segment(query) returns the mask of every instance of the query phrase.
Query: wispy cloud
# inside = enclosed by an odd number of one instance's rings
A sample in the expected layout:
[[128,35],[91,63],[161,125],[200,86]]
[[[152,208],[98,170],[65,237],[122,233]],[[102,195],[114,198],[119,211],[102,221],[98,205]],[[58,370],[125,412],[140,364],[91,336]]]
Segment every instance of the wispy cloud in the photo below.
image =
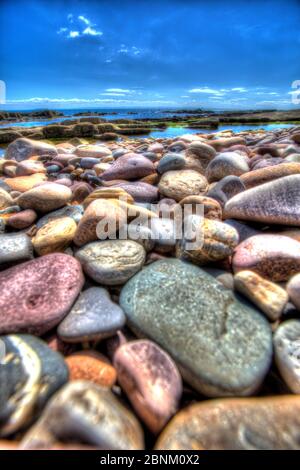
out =
[[207,87],[203,87],[199,88],[193,88],[187,91],[190,93],[200,94],[201,93],[215,95],[225,95],[223,94],[225,93],[220,90],[215,89]]
[[87,25],[90,25],[90,21],[85,17],[83,15],[79,15],[81,16],[78,16],[78,19],[82,21]]
[[108,88],[107,90],[106,88],[106,92],[125,93],[132,93],[134,90],[125,89],[121,88]]
[[77,31],[70,31],[68,35],[69,38],[74,38],[79,37],[80,33]]
[[[76,20],[76,25],[78,27],[74,31],[74,25],[72,29],[65,26],[60,28],[57,32],[57,34],[63,35],[67,38],[74,39],[74,38],[91,36],[95,37],[99,37],[103,35],[103,32],[97,29],[96,28],[96,24],[93,24],[89,19],[82,15],[79,15]],[[74,24],[75,22],[73,14],[68,14],[67,19],[69,23]]]

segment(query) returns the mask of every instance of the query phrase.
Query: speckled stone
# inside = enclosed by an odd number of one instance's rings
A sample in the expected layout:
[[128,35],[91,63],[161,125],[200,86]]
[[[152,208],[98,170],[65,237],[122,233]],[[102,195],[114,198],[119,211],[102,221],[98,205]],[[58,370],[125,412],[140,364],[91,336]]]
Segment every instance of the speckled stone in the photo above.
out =
[[93,340],[98,340],[112,336],[120,329],[124,326],[126,319],[122,309],[110,299],[109,293],[106,289],[98,287],[92,287],[82,292],[69,313],[60,324],[58,328],[58,333],[62,340],[68,342],[83,342]]
[[44,213],[50,212],[63,206],[71,200],[72,194],[71,190],[68,187],[54,183],[45,183],[26,192],[19,196],[17,200],[18,205],[23,209],[32,209]]
[[125,155],[118,158],[111,166],[108,170],[104,171],[101,175],[101,180],[107,181],[117,179],[122,179],[129,180],[141,178],[151,174],[155,172],[154,164],[148,159],[138,154],[130,153]]
[[81,220],[84,210],[83,211],[83,206],[79,205],[74,205],[70,206],[66,206],[60,209],[50,212],[39,219],[36,224],[37,228],[39,229],[45,225],[50,221],[58,218],[65,217],[70,217],[77,223]]
[[[118,381],[126,393],[133,407],[137,413],[154,434],[160,432],[170,418],[177,411],[182,392],[182,384],[181,377],[176,366],[171,358],[160,348],[154,343],[148,340],[140,340],[126,343],[119,347],[114,356],[114,364],[118,373]],[[131,387],[134,382],[135,386]]]
[[243,156],[236,152],[225,152],[217,155],[209,164],[206,169],[205,174],[208,182],[218,181],[227,176],[232,175],[239,176],[244,173],[249,171],[249,167],[247,161]]
[[223,400],[214,400],[193,404],[176,415],[162,433],[154,447],[158,450],[286,450],[300,449],[298,434],[300,423],[300,396],[279,396],[277,397],[249,398],[238,398]]
[[90,243],[76,252],[76,257],[82,265],[84,272],[97,282],[104,285],[120,285],[124,283],[141,269],[145,261],[146,253],[141,244],[131,240],[109,240]]
[[222,210],[221,206],[218,201],[210,197],[204,196],[187,196],[180,201],[180,206],[184,209],[186,205],[192,205],[192,212],[195,213],[197,206],[203,206],[203,216],[208,219],[217,220],[222,220]]
[[158,187],[160,192],[163,196],[171,198],[177,201],[181,201],[184,197],[192,195],[202,195],[206,192],[208,187],[206,178],[198,172],[194,170],[179,170],[175,171],[169,171],[163,174],[160,180]]
[[237,246],[232,261],[233,269],[235,273],[244,270],[250,270],[255,272],[265,278],[275,282],[285,281],[295,274],[300,271],[300,242],[284,236],[268,234],[260,234],[248,238]]
[[27,209],[15,214],[8,218],[7,223],[8,226],[16,230],[21,230],[27,228],[33,224],[36,220],[37,216],[36,212],[30,209]]
[[233,252],[239,241],[239,237],[237,231],[232,227],[219,221],[195,216],[189,216],[185,221],[185,228],[189,234],[188,225],[193,223],[195,230],[192,239],[184,234],[184,237],[177,243],[176,257],[187,260],[199,265],[204,265],[208,263],[228,258]]
[[183,168],[185,164],[185,160],[184,155],[175,153],[174,152],[172,153],[168,153],[163,156],[160,160],[157,167],[157,171],[161,174],[165,173],[165,172],[173,170],[178,170]]
[[84,280],[80,264],[71,256],[63,254],[50,254],[21,264],[0,272],[0,334],[24,332],[40,335],[48,331],[60,322],[72,306],[82,287]]
[[102,386],[111,388],[115,383],[117,378],[117,374],[116,370],[103,355],[92,350],[93,351],[83,351],[75,353],[67,357],[65,360],[69,370],[70,381],[81,380],[86,380]]
[[70,217],[64,217],[60,218],[51,220],[46,224],[38,230],[36,234],[32,240],[33,245],[36,253],[41,256],[47,254],[57,252],[61,252],[70,245],[74,238],[77,227],[76,222]]
[[107,387],[101,387],[91,382],[85,381],[75,381],[66,385],[50,400],[43,414],[37,423],[26,433],[21,442],[20,449],[29,449],[44,448],[59,441],[83,443],[107,450],[136,450],[144,448],[143,432],[139,423],[133,414],[123,406]]
[[207,196],[213,198],[219,202],[223,207],[227,201],[227,200],[231,198],[237,194],[244,191],[246,188],[240,177],[232,175],[228,175],[230,176],[226,176],[216,183],[213,188],[208,191]]
[[300,163],[282,163],[277,165],[259,169],[243,174],[241,178],[247,189],[275,180],[279,178],[291,175],[300,173]]
[[17,335],[0,336],[1,341],[4,341],[6,353],[0,367],[0,414],[1,418],[0,429],[0,437],[8,436],[30,424],[32,420],[43,407],[52,394],[56,392],[68,379],[68,369],[61,355],[51,350],[44,341],[29,335]]
[[277,224],[300,226],[300,175],[290,175],[258,186],[247,190],[233,197],[226,203],[223,214],[224,218],[231,218]]
[[253,393],[261,383],[270,366],[272,352],[271,331],[267,322],[260,313],[236,300],[232,293],[211,276],[197,266],[174,259],[168,259],[152,263],[131,279],[122,290],[119,303],[124,309],[129,325],[134,331],[155,341],[175,359],[180,368],[185,380],[202,393],[209,396],[247,395]]
[[122,188],[133,197],[136,202],[156,202],[158,198],[158,188],[147,183],[138,181],[139,182],[134,182],[118,183],[117,187]]
[[[292,301],[296,307],[300,310],[300,273],[292,277],[289,281],[287,285],[287,291]],[[300,269],[297,270],[300,271]]]
[[33,248],[31,240],[25,233],[8,233],[0,235],[0,265],[3,270],[3,266],[8,265],[12,263],[17,263],[29,260],[33,258]]
[[276,330],[273,338],[275,361],[281,375],[291,391],[296,394],[300,394],[300,320],[293,319],[281,323]]
[[288,301],[288,294],[283,288],[263,278],[254,272],[245,270],[237,273],[234,277],[234,285],[236,290],[246,296],[251,301],[261,310],[262,310],[271,321],[277,320],[281,315]]

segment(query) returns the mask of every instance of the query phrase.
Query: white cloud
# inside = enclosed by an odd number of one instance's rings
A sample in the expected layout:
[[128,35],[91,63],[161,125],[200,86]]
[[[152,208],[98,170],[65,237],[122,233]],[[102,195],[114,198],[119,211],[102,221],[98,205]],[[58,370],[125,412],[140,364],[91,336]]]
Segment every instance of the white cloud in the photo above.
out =
[[236,91],[242,93],[244,93],[248,91],[246,88],[242,87],[234,87],[236,88],[231,88],[231,91]]
[[80,36],[78,35],[80,35],[78,31],[70,31],[68,37],[71,38],[75,38]]
[[110,88],[105,90],[106,92],[119,93],[128,94],[133,92],[132,90],[119,88]]
[[78,16],[78,19],[82,21],[87,25],[90,25],[90,21],[85,17],[83,15],[79,15],[81,16]]
[[63,27],[61,27],[57,32],[57,34],[61,34],[67,32],[67,28]]
[[127,95],[123,93],[121,93],[105,92],[100,94],[104,96],[108,96],[123,97]]
[[222,95],[225,93],[220,90],[210,88],[206,87],[201,87],[203,88],[194,88],[187,91],[190,93],[200,93],[218,95]]
[[88,27],[84,29],[82,34],[86,35],[97,36],[101,36],[104,34],[100,31],[98,31],[93,28],[94,27],[89,26]]

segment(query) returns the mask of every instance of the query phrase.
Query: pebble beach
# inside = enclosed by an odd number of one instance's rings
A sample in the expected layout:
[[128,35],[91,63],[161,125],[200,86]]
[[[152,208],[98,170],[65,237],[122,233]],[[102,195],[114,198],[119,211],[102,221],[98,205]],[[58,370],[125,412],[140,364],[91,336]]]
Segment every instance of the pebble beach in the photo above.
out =
[[[0,163],[0,449],[204,450],[219,449],[299,449],[300,408],[300,125],[286,128],[185,134],[171,138],[122,138],[95,143],[77,136],[56,143],[13,135]],[[176,232],[186,224],[191,224],[194,233]],[[202,243],[192,244],[199,234]]]

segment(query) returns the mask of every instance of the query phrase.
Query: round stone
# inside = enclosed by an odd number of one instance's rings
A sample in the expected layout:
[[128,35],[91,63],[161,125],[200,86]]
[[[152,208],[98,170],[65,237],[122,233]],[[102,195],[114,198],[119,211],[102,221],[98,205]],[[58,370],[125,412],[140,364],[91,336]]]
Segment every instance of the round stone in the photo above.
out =
[[249,171],[249,167],[245,157],[241,155],[236,152],[225,152],[219,154],[211,161],[207,167],[205,172],[208,182],[218,181],[227,176],[232,175],[239,176]]
[[37,173],[29,176],[22,176],[11,178],[7,178],[5,181],[9,186],[11,190],[16,191],[23,193],[30,190],[36,186],[36,185],[44,182],[47,180],[47,176],[45,174],[41,173]]
[[33,156],[44,155],[42,156],[54,157],[58,155],[57,149],[53,146],[49,144],[42,142],[25,138],[19,138],[10,143],[6,150],[5,155],[5,159],[12,159],[18,161],[26,160]]
[[68,217],[72,218],[77,224],[81,219],[84,211],[82,206],[80,205],[73,205],[71,206],[66,206],[62,208],[55,211],[50,212],[39,219],[36,224],[37,228],[39,229],[45,225],[52,220],[64,217]]
[[12,228],[17,230],[21,230],[29,227],[36,221],[37,217],[37,216],[36,212],[30,209],[28,209],[20,212],[9,217],[7,221],[7,225]]
[[33,245],[35,250],[37,254],[41,256],[49,253],[58,252],[62,251],[70,245],[75,235],[77,228],[75,221],[70,217],[64,217],[52,220],[51,220],[46,224],[38,230],[35,236],[32,240]]
[[0,210],[1,210],[13,205],[14,203],[13,199],[9,193],[5,190],[0,187]]
[[142,178],[155,172],[154,164],[148,159],[139,154],[130,153],[120,157],[105,171],[101,175],[101,180],[107,181],[117,179],[121,179],[128,180]]
[[0,429],[0,436],[8,436],[29,425],[41,410],[51,395],[57,391],[68,379],[68,370],[62,356],[49,348],[45,342],[33,336],[14,334],[0,337],[5,347],[5,353],[3,359],[1,356],[0,377],[0,414],[1,418]]
[[259,312],[239,302],[230,290],[226,289],[215,279],[197,266],[174,259],[166,259],[152,263],[131,279],[121,291],[120,304],[124,310],[130,327],[138,334],[148,337],[157,343],[173,357],[179,366],[185,380],[202,393],[209,396],[247,395],[252,393],[258,388],[269,368],[272,355],[272,346],[271,331],[267,322]]
[[187,196],[180,201],[180,204],[183,210],[183,211],[187,210],[191,208],[193,213],[199,212],[203,210],[203,216],[208,219],[218,220],[222,220],[222,210],[221,206],[218,201],[210,197],[202,196]]
[[150,202],[148,203],[156,202],[158,198],[158,191],[157,187],[153,186],[150,184],[144,182],[138,181],[139,182],[134,182],[118,183],[117,186],[119,188],[123,188],[127,193],[131,195],[136,202]]
[[106,289],[98,287],[92,287],[82,292],[69,313],[60,324],[58,328],[58,333],[62,340],[68,342],[84,342],[92,340],[97,340],[113,336],[120,329],[124,326],[126,319],[123,311],[118,305],[111,301],[109,293]]
[[0,235],[0,265],[2,268],[6,265],[15,264],[20,262],[29,260],[33,258],[33,248],[31,240],[25,233],[7,233]]
[[77,251],[76,257],[82,265],[83,269],[92,279],[101,284],[106,285],[119,285],[123,284],[131,277],[141,269],[145,261],[146,255],[145,249],[140,244],[130,240],[108,240],[90,243]]
[[63,206],[71,200],[72,194],[71,190],[66,186],[54,183],[46,183],[44,184],[29,190],[18,197],[17,201],[18,205],[23,209],[32,209],[44,213],[50,212]]
[[193,404],[176,415],[163,432],[155,446],[156,450],[275,450],[300,449],[297,430],[300,425],[300,397],[286,396],[250,398],[238,398],[223,400],[214,400]]
[[[176,366],[171,358],[160,348],[154,343],[148,340],[140,340],[126,343],[120,346],[117,350],[114,356],[114,362],[118,375],[118,381],[122,388],[126,393],[134,409],[154,434],[160,432],[170,418],[177,411],[182,392],[182,386],[181,377]],[[135,386],[131,387],[134,382]]]
[[99,159],[112,155],[111,151],[109,148],[102,145],[79,145],[81,146],[77,147],[74,153],[78,156],[82,158],[95,158],[99,163]]
[[237,246],[232,261],[232,266],[235,273],[244,270],[250,270],[255,272],[265,278],[275,282],[285,281],[295,274],[300,271],[300,242],[296,241],[289,237],[279,235],[261,234],[248,238]]
[[70,381],[81,380],[86,380],[92,382],[101,386],[111,388],[115,384],[117,377],[117,373],[115,369],[104,356],[94,351],[84,351],[75,353],[67,357],[65,360],[69,370]]
[[179,170],[175,171],[169,171],[163,174],[160,180],[158,187],[161,194],[165,196],[179,201],[185,197],[192,195],[202,195],[206,192],[208,187],[206,178],[196,171],[192,170]]
[[187,157],[194,157],[198,160],[201,167],[202,172],[204,172],[207,166],[212,159],[216,156],[216,152],[214,148],[209,145],[202,142],[199,142],[195,141],[190,144],[187,149]]
[[291,391],[296,394],[300,394],[300,321],[292,319],[281,323],[275,332],[273,340],[274,346],[275,361],[281,375]]
[[227,201],[227,200],[231,198],[237,194],[244,191],[246,188],[240,177],[232,175],[228,175],[230,176],[226,176],[216,183],[213,188],[208,191],[207,196],[211,197],[218,201],[223,207]]
[[41,335],[57,325],[68,312],[72,306],[82,287],[84,280],[80,264],[71,256],[63,254],[50,254],[21,264],[0,272],[0,333],[10,333],[27,332],[37,335]]
[[208,263],[228,258],[233,252],[234,248],[237,246],[239,239],[237,231],[232,227],[219,221],[207,219],[192,215],[185,219],[184,231],[184,235],[180,242],[177,244],[176,257],[187,260],[199,265],[204,265]]
[[[297,274],[291,278],[287,285],[287,291],[292,301],[296,307],[300,310],[300,274]],[[297,270],[300,271],[300,269]]]
[[126,408],[120,402],[107,387],[102,387],[89,381],[75,381],[66,385],[49,401],[45,410],[38,422],[26,433],[21,442],[20,449],[29,449],[48,448],[57,441],[82,443],[86,445],[91,445],[102,449],[139,450],[144,448],[143,432],[139,423],[133,414]]
[[167,153],[169,154],[164,155],[160,160],[157,167],[157,171],[161,174],[162,174],[168,171],[174,170],[178,170],[183,168],[185,164],[185,159],[183,155],[181,154],[171,153]]

